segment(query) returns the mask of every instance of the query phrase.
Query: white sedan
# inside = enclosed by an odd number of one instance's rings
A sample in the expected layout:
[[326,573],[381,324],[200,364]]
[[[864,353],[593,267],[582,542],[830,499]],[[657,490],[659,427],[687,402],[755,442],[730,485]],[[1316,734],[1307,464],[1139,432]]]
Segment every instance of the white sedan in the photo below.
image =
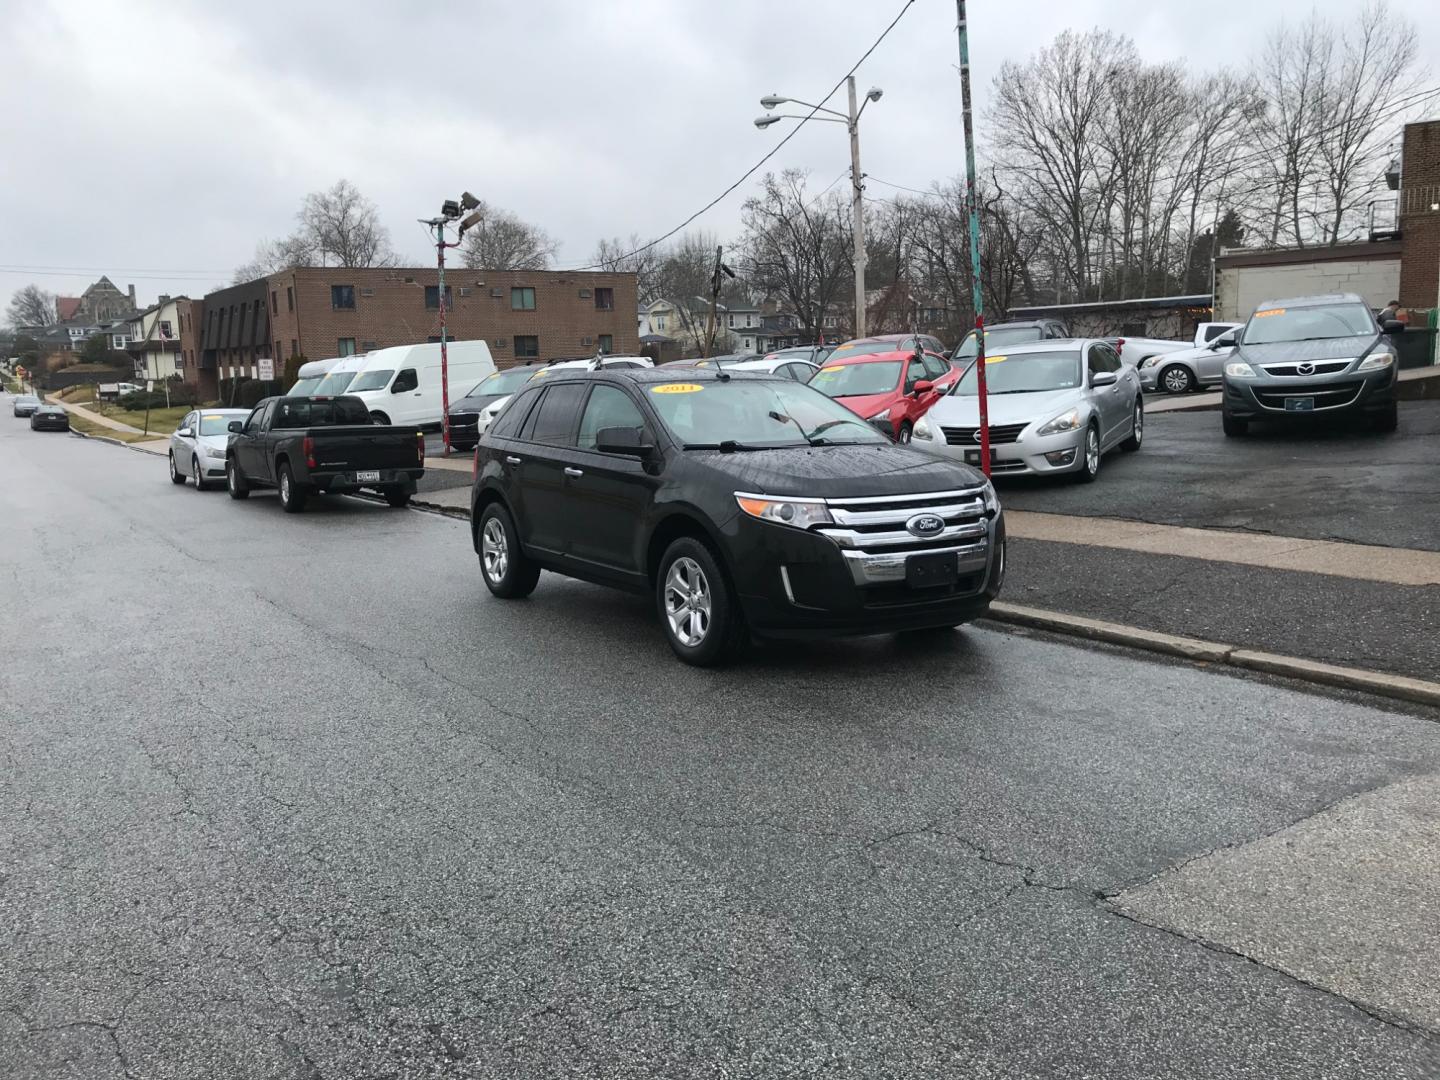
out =
[[229,435],[228,425],[231,421],[244,420],[250,413],[250,409],[196,409],[187,414],[170,438],[169,457],[170,480],[177,485],[183,485],[189,476],[197,490],[204,490],[212,480],[223,481],[225,474],[225,454]]

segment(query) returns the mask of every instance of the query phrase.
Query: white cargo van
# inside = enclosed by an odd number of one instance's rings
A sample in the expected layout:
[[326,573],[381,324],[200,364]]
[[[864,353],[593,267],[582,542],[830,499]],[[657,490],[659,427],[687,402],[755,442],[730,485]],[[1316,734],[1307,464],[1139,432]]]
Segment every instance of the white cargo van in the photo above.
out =
[[315,392],[322,379],[342,359],[337,357],[327,359],[310,361],[300,366],[297,375],[297,381],[287,392],[287,396],[307,396]]
[[[439,342],[377,349],[367,354],[365,366],[343,392],[363,400],[376,422],[388,424],[439,424],[442,416],[441,363]],[[454,400],[464,396],[482,380],[494,373],[495,367],[487,344],[481,340],[448,342],[448,374],[450,398]]]
[[347,389],[358,373],[365,365],[369,354],[353,354],[338,359],[310,393],[315,396],[335,396],[345,393]]

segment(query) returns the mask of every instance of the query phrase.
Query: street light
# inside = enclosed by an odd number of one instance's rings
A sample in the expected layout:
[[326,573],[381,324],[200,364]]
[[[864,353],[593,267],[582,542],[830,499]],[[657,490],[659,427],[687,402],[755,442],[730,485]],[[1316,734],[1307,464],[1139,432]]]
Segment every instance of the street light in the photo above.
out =
[[866,104],[879,100],[883,93],[882,88],[872,87],[865,93],[865,102],[857,104],[856,84],[853,75],[846,78],[848,94],[848,113],[843,114],[835,110],[772,93],[759,99],[763,108],[770,110],[784,104],[791,104],[810,109],[811,113],[805,117],[788,114],[768,114],[753,121],[756,127],[762,130],[785,118],[845,123],[850,136],[852,187],[852,209],[854,249],[855,303],[855,337],[863,337],[866,331],[865,292],[865,254],[863,187],[859,153],[858,122]]
[[[445,252],[447,248],[458,247],[467,231],[484,219],[478,198],[466,190],[458,200],[444,200],[438,218],[420,219],[421,223],[433,230],[436,238],[438,277],[438,311],[440,338],[442,389],[442,435],[445,452],[449,453],[451,448],[449,419],[448,364],[445,281]],[[451,243],[445,239],[445,227],[459,219],[464,210],[473,211],[458,223],[457,240]]]

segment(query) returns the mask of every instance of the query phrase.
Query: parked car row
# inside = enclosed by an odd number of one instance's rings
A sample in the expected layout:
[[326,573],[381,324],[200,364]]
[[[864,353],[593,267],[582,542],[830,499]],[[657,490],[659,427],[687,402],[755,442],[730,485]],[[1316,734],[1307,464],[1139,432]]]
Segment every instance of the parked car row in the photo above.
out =
[[39,397],[33,394],[24,394],[15,396],[12,407],[14,418],[28,418],[31,430],[70,431],[69,414],[62,406],[43,402]]

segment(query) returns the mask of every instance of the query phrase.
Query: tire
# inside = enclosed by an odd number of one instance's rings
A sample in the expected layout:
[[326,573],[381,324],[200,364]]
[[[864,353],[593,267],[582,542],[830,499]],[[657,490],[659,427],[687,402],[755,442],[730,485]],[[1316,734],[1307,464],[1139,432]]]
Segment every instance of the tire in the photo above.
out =
[[897,442],[902,445],[908,445],[912,442],[913,434],[913,429],[912,424],[908,421],[904,421],[901,426],[897,438]]
[[376,411],[370,413],[371,419],[375,424],[389,426],[391,421],[385,413]]
[[226,479],[228,493],[232,499],[241,500],[248,498],[250,491],[248,484],[239,471],[234,458],[228,458],[226,464]]
[[1192,392],[1196,387],[1196,379],[1190,370],[1179,364],[1172,364],[1163,368],[1157,378],[1157,384],[1164,392],[1175,394]]
[[402,508],[408,506],[412,497],[412,492],[407,489],[393,489],[387,489],[384,493],[384,497],[388,505],[393,508]]
[[1121,443],[1122,450],[1129,452],[1138,451],[1142,446],[1144,435],[1144,414],[1143,403],[1139,395],[1137,395],[1134,407],[1132,435]]
[[1238,437],[1246,435],[1249,429],[1249,420],[1234,416],[1226,411],[1222,411],[1222,427],[1225,435],[1231,437]]
[[1372,430],[1378,433],[1386,434],[1395,432],[1398,428],[1398,406],[1393,400],[1384,411],[1374,414],[1370,419],[1370,425]]
[[287,461],[280,467],[279,486],[280,502],[285,512],[293,514],[303,512],[308,500],[308,492],[304,486],[295,481],[290,465]]
[[655,582],[656,604],[660,622],[673,651],[683,661],[694,666],[709,667],[722,665],[737,657],[747,638],[747,631],[737,597],[716,557],[707,545],[693,537],[681,537],[671,543],[660,560]]
[[1090,483],[1096,480],[1100,471],[1101,454],[1098,429],[1093,423],[1086,428],[1085,441],[1081,451],[1080,468],[1074,475],[1077,481],[1081,483]]
[[[169,455],[169,465],[170,479],[172,483],[178,486],[186,484],[186,476],[178,470],[173,451]],[[32,422],[32,430],[34,426]]]
[[491,593],[500,599],[519,599],[529,596],[535,589],[540,573],[539,566],[523,553],[513,519],[506,508],[500,503],[490,503],[482,514],[477,529],[480,547],[479,557],[483,580]]
[[203,472],[200,466],[198,455],[192,455],[191,476],[196,492],[203,492],[206,488],[206,484],[203,477]]

